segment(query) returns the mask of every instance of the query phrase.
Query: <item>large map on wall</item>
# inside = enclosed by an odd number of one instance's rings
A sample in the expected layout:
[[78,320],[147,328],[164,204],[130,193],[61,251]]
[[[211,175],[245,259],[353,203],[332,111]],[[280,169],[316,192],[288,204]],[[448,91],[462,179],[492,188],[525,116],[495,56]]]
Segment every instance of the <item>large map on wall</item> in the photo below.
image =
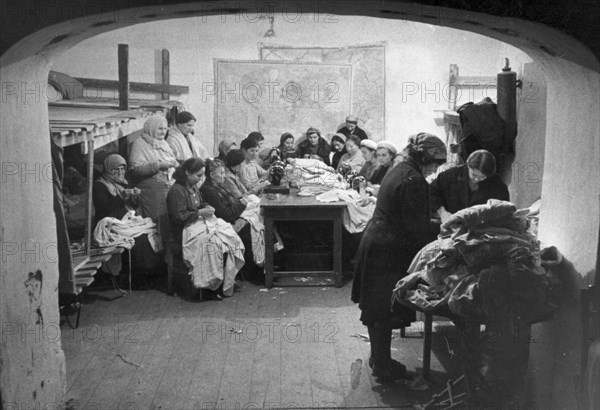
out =
[[[362,45],[336,48],[322,47],[295,47],[279,45],[269,45],[259,44],[260,60],[279,61],[311,62],[351,64],[353,68],[352,113],[359,117],[359,126],[365,129],[371,139],[382,140],[385,136],[384,130],[385,118],[385,47],[383,43],[369,45]],[[340,119],[343,123],[345,115]]]
[[311,126],[321,129],[324,134],[331,130],[335,131],[337,126],[350,110],[352,87],[352,66],[348,64],[296,63],[289,62],[224,60],[216,59],[215,64],[215,145],[226,136],[232,136],[239,140],[252,131],[261,131],[265,137],[267,146],[278,146],[280,137],[284,132],[291,132],[297,139]]

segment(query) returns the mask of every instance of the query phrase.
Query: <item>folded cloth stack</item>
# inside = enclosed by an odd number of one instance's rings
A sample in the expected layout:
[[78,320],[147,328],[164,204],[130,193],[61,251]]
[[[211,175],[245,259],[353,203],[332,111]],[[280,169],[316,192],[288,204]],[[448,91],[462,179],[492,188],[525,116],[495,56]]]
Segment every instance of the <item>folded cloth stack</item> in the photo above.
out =
[[399,281],[393,293],[393,299],[401,303],[407,301],[428,312],[447,305],[454,314],[476,321],[485,322],[506,314],[517,315],[524,320],[531,323],[538,321],[547,313],[552,283],[557,283],[552,273],[541,266],[539,243],[530,230],[526,212],[520,211],[510,202],[491,199],[484,205],[477,205],[457,212],[442,225],[440,235],[437,240],[427,245],[417,254],[408,270],[408,275]]

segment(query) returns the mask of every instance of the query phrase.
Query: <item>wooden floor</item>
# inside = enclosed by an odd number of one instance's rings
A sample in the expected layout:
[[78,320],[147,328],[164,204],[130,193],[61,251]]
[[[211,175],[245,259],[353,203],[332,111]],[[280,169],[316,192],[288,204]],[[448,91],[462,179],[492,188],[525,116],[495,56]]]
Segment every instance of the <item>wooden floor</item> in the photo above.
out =
[[[367,335],[367,330],[359,320],[359,309],[350,300],[351,282],[341,288],[325,287],[286,287],[267,290],[256,284],[241,282],[234,296],[219,302],[213,301],[190,302],[157,290],[141,291],[110,301],[105,298],[111,292],[89,289],[84,301],[79,327],[73,330],[63,323],[62,341],[67,367],[67,393],[68,409],[201,409],[304,408],[411,408],[413,404],[427,402],[432,394],[442,389],[447,378],[456,376],[457,363],[448,354],[448,337],[435,338],[432,359],[432,386],[426,391],[411,390],[401,383],[382,385],[374,381],[367,363],[371,346],[359,335]],[[406,339],[395,332],[391,350],[394,358],[406,364],[409,370],[419,372],[422,365],[421,321],[407,329]],[[360,373],[355,370],[353,384],[351,369],[353,362]]]

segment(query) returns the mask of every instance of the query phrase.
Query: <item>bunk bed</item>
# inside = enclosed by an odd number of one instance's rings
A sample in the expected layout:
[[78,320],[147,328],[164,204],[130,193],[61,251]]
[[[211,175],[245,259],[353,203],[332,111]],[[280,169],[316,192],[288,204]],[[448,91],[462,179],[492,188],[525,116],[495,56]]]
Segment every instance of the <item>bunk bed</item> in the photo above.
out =
[[[78,296],[84,288],[91,284],[99,268],[115,254],[124,252],[124,248],[95,248],[92,238],[94,228],[93,217],[92,189],[94,177],[95,154],[101,150],[118,153],[127,156],[130,139],[140,133],[148,116],[159,113],[171,119],[182,107],[182,103],[170,99],[171,94],[181,94],[190,92],[187,86],[171,86],[168,79],[169,69],[168,51],[163,49],[163,84],[131,83],[145,92],[158,93],[161,99],[141,99],[129,100],[123,97],[129,95],[127,45],[119,45],[119,81],[101,80],[70,77],[62,73],[50,72],[49,81],[62,95],[62,99],[48,103],[50,133],[53,145],[59,152],[60,169],[64,169],[66,163],[63,154],[66,150],[79,152],[86,169],[81,174],[85,179],[85,189],[81,189],[80,198],[85,204],[84,228],[75,238],[70,237],[69,233],[59,232],[58,238],[68,238],[70,259],[60,261],[59,290],[61,309],[73,313],[74,307],[78,322],[80,306]],[[119,89],[119,99],[101,98],[85,98],[85,89],[88,87],[107,89],[115,88]],[[59,196],[63,210],[67,201],[65,194]],[[57,217],[57,229],[64,229],[69,223],[61,224]],[[64,191],[62,178],[65,173],[61,171],[60,188]],[[60,84],[71,84],[68,90]]]

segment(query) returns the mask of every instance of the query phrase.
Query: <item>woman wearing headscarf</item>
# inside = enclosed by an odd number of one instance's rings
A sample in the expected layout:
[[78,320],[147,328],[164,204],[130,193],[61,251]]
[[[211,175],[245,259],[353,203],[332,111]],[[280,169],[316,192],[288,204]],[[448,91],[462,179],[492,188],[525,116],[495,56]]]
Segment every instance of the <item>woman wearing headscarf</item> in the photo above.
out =
[[378,162],[376,156],[377,144],[375,141],[368,139],[363,139],[361,143],[360,151],[365,161],[363,165],[358,174],[360,176],[364,177],[367,182],[371,184],[371,179],[375,173],[375,172],[378,167]]
[[239,199],[244,196],[248,195],[248,191],[238,176],[241,163],[245,160],[245,155],[241,149],[235,149],[228,152],[226,156],[225,163],[226,166],[225,171],[223,186],[227,192],[228,192],[234,197]]
[[322,160],[326,165],[330,166],[329,154],[331,150],[329,145],[325,139],[321,135],[319,130],[311,126],[306,133],[306,140],[302,141],[298,146],[298,158],[307,158]]
[[346,141],[346,147],[347,153],[343,155],[340,159],[338,166],[338,170],[343,166],[349,166],[353,171],[360,172],[365,162],[365,160],[360,149],[361,144],[361,140],[355,135],[350,135]]
[[342,156],[347,153],[346,146],[345,148],[346,140],[346,136],[341,133],[337,133],[331,137],[331,153],[332,151],[331,160],[331,164],[332,168],[337,170],[339,162]]
[[[220,218],[231,224],[234,228],[244,244],[245,248],[245,267],[252,267],[253,253],[256,253],[256,246],[262,246],[260,252],[264,254],[264,222],[258,220],[257,208],[255,215],[257,220],[249,221],[242,218],[248,218],[245,212],[248,207],[249,203],[245,197],[237,198],[227,191],[224,187],[226,166],[224,162],[217,160],[208,161],[205,170],[206,178],[200,190],[200,192],[204,200],[215,209],[215,215]],[[254,243],[251,230],[254,229],[249,222],[258,226],[257,229],[262,236],[262,244],[257,241]]]
[[237,148],[237,144],[233,138],[234,137],[227,137],[220,141],[218,145],[218,150],[219,154],[216,159],[218,159],[224,162],[227,154],[230,151]]
[[443,223],[454,213],[462,209],[475,205],[484,204],[490,199],[496,199],[509,201],[509,192],[507,186],[496,173],[496,162],[494,156],[486,150],[476,150],[468,158],[466,164],[441,172],[431,184],[431,200],[432,212],[437,212]]
[[287,132],[281,135],[280,139],[280,143],[278,147],[281,154],[281,161],[285,161],[289,158],[295,158],[299,155],[294,147],[295,138],[291,133]]
[[151,218],[158,226],[159,234],[164,244],[168,240],[169,232],[166,198],[173,181],[171,177],[178,163],[169,145],[165,140],[167,129],[167,120],[159,115],[152,115],[144,124],[142,135],[131,144],[129,170],[133,184],[142,191],[139,196],[142,216]]
[[376,169],[370,179],[366,190],[376,197],[378,194],[381,182],[388,171],[392,166],[397,153],[397,148],[391,143],[387,141],[381,141],[377,144],[376,157],[378,164]]
[[[104,167],[102,175],[93,182],[93,201],[95,213],[95,226],[102,219],[106,217],[111,217],[121,220],[127,212],[136,208],[138,204],[139,188],[129,188],[128,182],[125,178],[127,164],[124,158],[117,154],[109,154],[104,161]],[[131,251],[131,257],[132,267],[137,271],[149,272],[156,268],[158,263],[158,259],[151,247],[146,234],[135,237],[135,244]]]
[[204,173],[205,164],[200,158],[189,158],[176,171],[174,175],[176,182],[170,189],[167,198],[168,212],[173,239],[182,245],[184,258],[191,268],[192,281],[196,289],[208,289],[211,297],[219,300],[221,296],[231,296],[233,292],[234,279],[243,264],[244,245],[233,229],[230,224],[215,216],[215,208],[205,202],[197,186]]
[[415,318],[415,312],[407,308],[391,311],[391,296],[396,283],[404,276],[413,258],[420,249],[435,237],[435,231],[430,221],[430,214],[428,185],[423,175],[423,169],[437,166],[441,160],[435,156],[444,144],[439,138],[429,134],[422,134],[418,137],[412,138],[405,149],[402,161],[388,171],[382,182],[373,216],[362,236],[356,258],[355,274],[352,291],[352,301],[359,304],[362,322],[368,329],[371,346],[371,356],[369,363],[373,369],[373,373],[382,383],[404,377],[406,370],[405,366],[391,359],[391,341],[392,329],[408,326]]

